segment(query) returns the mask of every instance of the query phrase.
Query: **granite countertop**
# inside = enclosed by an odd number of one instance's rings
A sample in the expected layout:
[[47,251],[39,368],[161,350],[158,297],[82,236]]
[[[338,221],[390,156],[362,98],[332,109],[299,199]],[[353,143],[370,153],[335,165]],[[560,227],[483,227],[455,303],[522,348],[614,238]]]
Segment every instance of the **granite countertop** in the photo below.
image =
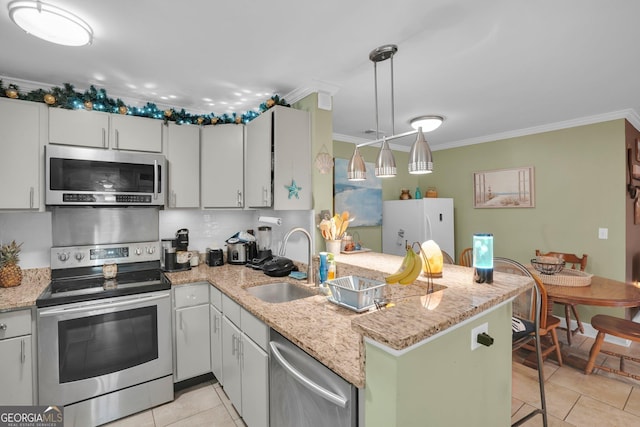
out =
[[[494,284],[476,284],[473,280],[473,269],[454,265],[445,265],[442,278],[434,279],[434,292],[427,296],[427,283],[422,275],[412,286],[390,285],[385,288],[385,296],[396,306],[359,314],[331,303],[322,294],[285,303],[266,303],[245,291],[248,287],[285,280],[303,286],[310,286],[305,283],[288,277],[280,278],[268,277],[261,272],[242,266],[228,264],[213,268],[202,264],[186,272],[166,273],[173,286],[203,281],[211,283],[254,315],[289,339],[349,382],[360,388],[365,386],[363,336],[396,350],[403,350],[509,299],[522,292],[534,283],[530,278],[494,272]],[[359,276],[383,281],[385,275],[393,272],[401,265],[402,257],[368,252],[364,253],[336,255],[338,276]],[[0,311],[34,307],[37,298],[50,282],[50,270],[46,268],[24,270],[22,285],[11,288],[0,288]]]
[[[363,336],[396,350],[402,350],[518,295],[534,283],[530,278],[494,272],[494,284],[476,284],[473,280],[473,272],[471,268],[445,264],[442,278],[434,279],[434,292],[427,296],[427,283],[422,276],[416,283],[408,286],[397,285],[387,286],[385,290],[386,296],[395,306],[382,310],[373,310],[359,314],[331,303],[324,296],[320,295],[279,304],[267,303],[249,294],[245,288],[261,284],[283,281],[297,283],[301,286],[310,286],[290,278],[273,278],[246,267],[227,264],[219,267],[210,267],[203,265],[186,272],[167,274],[173,285],[177,285],[207,280],[268,325],[279,332],[351,383],[360,388],[364,387],[364,356]],[[369,252],[360,254],[336,255],[338,276],[354,275],[379,280],[399,267],[402,257]]]
[[14,287],[4,288],[0,288],[0,311],[10,310],[22,308],[30,308],[35,305],[35,302],[38,297],[50,283],[51,275],[49,268],[39,268],[35,269],[29,269],[23,270],[23,278],[21,284]]

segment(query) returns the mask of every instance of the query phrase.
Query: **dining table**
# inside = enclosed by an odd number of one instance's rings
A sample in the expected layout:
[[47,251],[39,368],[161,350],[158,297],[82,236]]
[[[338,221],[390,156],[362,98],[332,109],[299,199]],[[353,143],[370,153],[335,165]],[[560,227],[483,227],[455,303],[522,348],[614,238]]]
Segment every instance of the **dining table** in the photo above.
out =
[[[545,275],[539,274],[547,292],[549,314],[552,314],[553,306],[554,302],[569,304],[585,305],[603,307],[610,307],[627,308],[640,307],[640,286],[594,275],[591,275],[589,284],[585,286],[568,286],[545,283]],[[565,348],[563,352],[563,359],[569,364],[579,369],[583,369],[587,361]]]

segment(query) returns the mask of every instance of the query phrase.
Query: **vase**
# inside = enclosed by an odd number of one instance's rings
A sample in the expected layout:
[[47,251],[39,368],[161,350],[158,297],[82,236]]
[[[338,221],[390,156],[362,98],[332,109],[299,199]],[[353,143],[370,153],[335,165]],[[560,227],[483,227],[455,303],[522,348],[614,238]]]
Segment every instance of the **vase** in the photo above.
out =
[[334,254],[338,254],[340,253],[341,245],[341,240],[325,240],[326,246],[326,251]]

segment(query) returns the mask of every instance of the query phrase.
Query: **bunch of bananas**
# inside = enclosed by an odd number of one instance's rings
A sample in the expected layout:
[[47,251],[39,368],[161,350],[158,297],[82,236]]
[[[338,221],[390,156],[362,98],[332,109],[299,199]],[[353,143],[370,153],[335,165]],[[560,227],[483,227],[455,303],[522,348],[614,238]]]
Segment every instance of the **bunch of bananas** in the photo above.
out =
[[391,284],[399,283],[400,284],[407,285],[413,283],[420,274],[422,269],[422,259],[413,250],[411,245],[406,245],[406,254],[400,267],[395,273],[385,277],[386,283]]

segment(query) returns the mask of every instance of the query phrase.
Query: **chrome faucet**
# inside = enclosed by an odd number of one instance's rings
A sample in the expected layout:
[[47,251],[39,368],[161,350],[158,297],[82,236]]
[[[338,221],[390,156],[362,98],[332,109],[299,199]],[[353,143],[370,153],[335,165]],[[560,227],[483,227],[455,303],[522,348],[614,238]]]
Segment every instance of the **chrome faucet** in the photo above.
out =
[[308,241],[308,262],[307,267],[307,284],[315,285],[313,276],[312,255],[312,239],[310,233],[305,229],[300,227],[296,227],[287,232],[283,239],[283,242],[279,252],[279,256],[284,256],[286,249],[286,245],[290,236],[294,233],[298,231],[302,233],[307,237]]

